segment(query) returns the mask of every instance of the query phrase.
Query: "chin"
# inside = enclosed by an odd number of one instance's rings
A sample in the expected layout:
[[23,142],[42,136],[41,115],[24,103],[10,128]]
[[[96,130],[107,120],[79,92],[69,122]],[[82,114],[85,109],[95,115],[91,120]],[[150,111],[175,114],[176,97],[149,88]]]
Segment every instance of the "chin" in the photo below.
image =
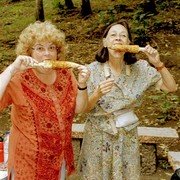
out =
[[115,52],[113,55],[114,58],[118,58],[122,57],[123,54],[124,56],[124,52]]
[[49,69],[41,68],[39,68],[38,70],[37,68],[37,72],[43,74],[47,74],[52,72],[54,70],[52,69],[47,68]]

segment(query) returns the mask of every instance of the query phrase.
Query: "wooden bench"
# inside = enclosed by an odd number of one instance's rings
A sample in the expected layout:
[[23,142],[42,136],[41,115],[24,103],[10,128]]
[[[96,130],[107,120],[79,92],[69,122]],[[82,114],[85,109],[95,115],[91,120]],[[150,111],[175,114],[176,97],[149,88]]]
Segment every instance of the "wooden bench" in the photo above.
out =
[[168,160],[174,171],[179,168],[180,168],[180,152],[169,151],[168,154]]
[[[171,128],[148,127],[147,127],[138,127],[138,134],[139,140],[141,144],[140,148],[141,160],[141,169],[142,173],[147,174],[151,174],[155,172],[156,171],[157,161],[157,152],[158,146],[164,144],[169,147],[173,146],[174,145],[179,142],[179,137],[177,132],[175,129]],[[78,159],[84,132],[84,124],[78,124],[74,123],[72,127],[72,134],[73,144],[75,156],[75,163],[77,164]]]

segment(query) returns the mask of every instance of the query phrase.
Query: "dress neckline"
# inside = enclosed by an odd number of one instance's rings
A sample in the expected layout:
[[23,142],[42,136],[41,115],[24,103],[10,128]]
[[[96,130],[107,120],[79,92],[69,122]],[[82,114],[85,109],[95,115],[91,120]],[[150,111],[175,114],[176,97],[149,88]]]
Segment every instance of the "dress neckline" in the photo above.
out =
[[30,70],[33,75],[36,79],[37,81],[43,84],[48,87],[53,86],[56,82],[58,77],[57,76],[57,71],[55,71],[56,75],[55,80],[54,79],[53,83],[48,84],[48,83],[43,82],[37,75],[35,72],[35,70],[34,72],[32,68],[31,70]]

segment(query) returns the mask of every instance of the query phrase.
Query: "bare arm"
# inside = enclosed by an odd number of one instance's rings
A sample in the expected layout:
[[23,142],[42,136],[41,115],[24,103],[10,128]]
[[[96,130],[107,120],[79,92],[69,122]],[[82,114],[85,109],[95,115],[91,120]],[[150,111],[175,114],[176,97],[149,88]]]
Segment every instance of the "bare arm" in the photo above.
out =
[[3,96],[7,86],[9,83],[12,77],[16,70],[12,64],[8,66],[5,70],[6,71],[3,71],[0,75],[0,100],[1,100]]
[[148,45],[145,48],[144,53],[148,56],[149,60],[150,64],[151,62],[158,70],[158,66],[159,67],[162,67],[162,68],[160,68],[159,72],[160,72],[162,78],[162,82],[158,82],[157,86],[160,86],[160,89],[167,92],[173,92],[177,90],[177,86],[175,81],[174,79],[166,67],[163,67],[163,66],[163,64],[160,60],[159,54],[157,50]]
[[80,113],[83,112],[87,105],[88,101],[87,85],[86,83],[90,75],[90,71],[85,66],[81,66],[77,69],[79,70],[78,79],[78,91],[76,99],[76,106],[75,111],[76,113]]
[[28,56],[18,56],[14,62],[5,69],[5,71],[3,71],[0,75],[0,100],[1,100],[7,87],[7,86],[9,83],[14,74],[18,71],[24,70],[29,68],[29,64],[34,63],[32,62],[36,62],[35,60]]
[[[159,88],[164,91],[167,92],[175,92],[177,90],[177,86],[175,81],[174,79],[166,67],[163,68],[163,69],[159,71],[161,75],[162,79],[157,83],[157,86],[161,86]],[[159,67],[158,65],[157,67]]]

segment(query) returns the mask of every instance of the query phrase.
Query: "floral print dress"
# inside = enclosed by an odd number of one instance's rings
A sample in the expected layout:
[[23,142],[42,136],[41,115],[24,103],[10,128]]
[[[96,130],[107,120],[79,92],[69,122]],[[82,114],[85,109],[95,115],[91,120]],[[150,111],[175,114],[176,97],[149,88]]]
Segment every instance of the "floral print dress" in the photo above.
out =
[[[112,90],[101,98],[97,103],[95,107],[87,116],[83,141],[79,160],[78,169],[80,179],[85,180],[139,180],[140,176],[140,165],[139,148],[137,130],[138,123],[135,123],[122,128],[116,128],[115,126],[115,118],[118,113],[124,113],[132,110],[141,104],[141,98],[145,90],[146,90],[152,85],[159,81],[161,77],[159,72],[154,68],[149,65],[147,61],[143,60],[139,60],[134,64],[130,65],[130,75],[126,75],[126,68],[122,69],[122,74],[118,77],[114,77],[107,63],[92,62],[89,66],[91,73],[90,79],[88,83],[88,92],[90,96],[96,87],[107,78],[105,71],[109,70],[109,77],[115,78],[115,85]],[[114,131],[112,121],[117,131],[117,132]]]

